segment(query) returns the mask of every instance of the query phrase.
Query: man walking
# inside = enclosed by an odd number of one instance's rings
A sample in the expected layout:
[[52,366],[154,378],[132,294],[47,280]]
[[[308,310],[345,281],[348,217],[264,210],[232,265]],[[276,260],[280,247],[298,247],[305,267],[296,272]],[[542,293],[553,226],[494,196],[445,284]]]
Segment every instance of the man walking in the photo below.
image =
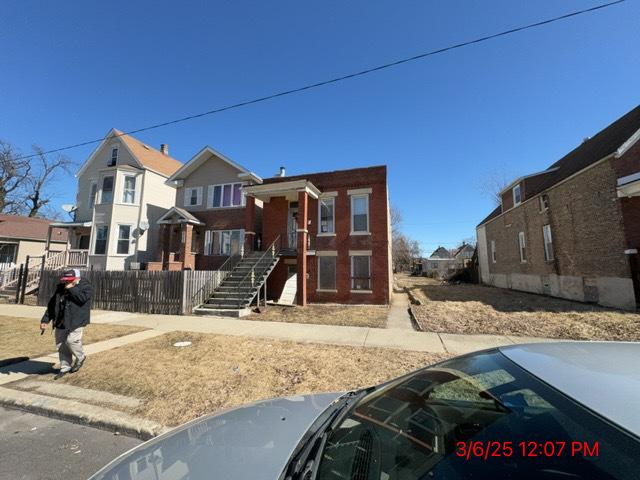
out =
[[[79,269],[64,271],[57,286],[56,291],[48,303],[47,309],[41,320],[40,328],[43,332],[49,322],[53,322],[56,346],[59,355],[60,369],[53,379],[60,379],[69,372],[73,373],[78,371],[84,363],[86,357],[83,351],[82,342],[83,328],[90,323],[91,287],[88,281],[81,277]],[[75,357],[75,363],[72,364],[73,357]]]

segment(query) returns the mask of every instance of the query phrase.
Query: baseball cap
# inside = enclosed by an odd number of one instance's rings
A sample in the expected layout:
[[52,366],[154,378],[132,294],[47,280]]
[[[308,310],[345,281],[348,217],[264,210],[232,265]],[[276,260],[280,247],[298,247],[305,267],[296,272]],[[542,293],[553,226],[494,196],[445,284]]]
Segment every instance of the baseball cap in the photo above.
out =
[[60,282],[67,283],[72,282],[78,279],[80,279],[81,275],[79,270],[77,269],[72,269],[68,270],[65,270],[62,274],[60,278]]

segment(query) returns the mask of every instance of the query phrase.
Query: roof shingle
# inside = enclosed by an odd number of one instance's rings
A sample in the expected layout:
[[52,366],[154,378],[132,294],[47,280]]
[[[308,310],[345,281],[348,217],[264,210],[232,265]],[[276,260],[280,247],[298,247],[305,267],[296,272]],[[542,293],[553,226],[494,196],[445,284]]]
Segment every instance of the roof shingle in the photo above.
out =
[[[52,222],[46,219],[26,217],[22,216],[0,214],[0,237],[12,239],[29,239],[33,240],[46,241],[49,226]],[[54,228],[50,239],[55,242],[67,242],[67,230],[62,228]]]
[[131,136],[127,135],[116,129],[113,130],[131,151],[134,155],[143,165],[143,166],[168,177],[174,174],[177,170],[183,166],[181,162],[143,143]]

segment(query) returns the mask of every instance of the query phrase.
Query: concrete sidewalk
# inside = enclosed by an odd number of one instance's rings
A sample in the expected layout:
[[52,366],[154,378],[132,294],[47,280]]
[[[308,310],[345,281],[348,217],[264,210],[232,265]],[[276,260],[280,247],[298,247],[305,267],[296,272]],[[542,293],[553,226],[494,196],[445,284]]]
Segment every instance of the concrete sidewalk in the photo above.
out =
[[[532,337],[520,337],[501,335],[467,335],[426,332],[419,332],[407,329],[380,329],[376,328],[254,321],[232,318],[216,317],[142,314],[97,310],[92,310],[92,323],[110,323],[146,327],[154,332],[142,332],[94,344],[94,348],[108,349],[117,347],[119,342],[131,343],[127,341],[135,335],[153,336],[172,331],[183,331],[240,336],[259,337],[302,342],[369,347],[390,348],[437,353],[461,354],[492,347],[521,343],[532,343],[556,341],[552,339]],[[30,306],[2,304],[0,308],[0,315],[18,316],[37,319],[42,316],[43,308]]]

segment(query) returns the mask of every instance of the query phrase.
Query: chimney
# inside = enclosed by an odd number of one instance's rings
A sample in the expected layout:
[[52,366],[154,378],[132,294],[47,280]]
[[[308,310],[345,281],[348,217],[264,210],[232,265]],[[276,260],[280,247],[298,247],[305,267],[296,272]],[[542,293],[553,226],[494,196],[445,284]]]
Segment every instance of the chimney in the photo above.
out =
[[281,177],[285,177],[286,175],[285,167],[281,165],[279,175]]
[[169,154],[169,148],[168,144],[161,144],[160,146],[160,150],[163,154],[168,156]]

